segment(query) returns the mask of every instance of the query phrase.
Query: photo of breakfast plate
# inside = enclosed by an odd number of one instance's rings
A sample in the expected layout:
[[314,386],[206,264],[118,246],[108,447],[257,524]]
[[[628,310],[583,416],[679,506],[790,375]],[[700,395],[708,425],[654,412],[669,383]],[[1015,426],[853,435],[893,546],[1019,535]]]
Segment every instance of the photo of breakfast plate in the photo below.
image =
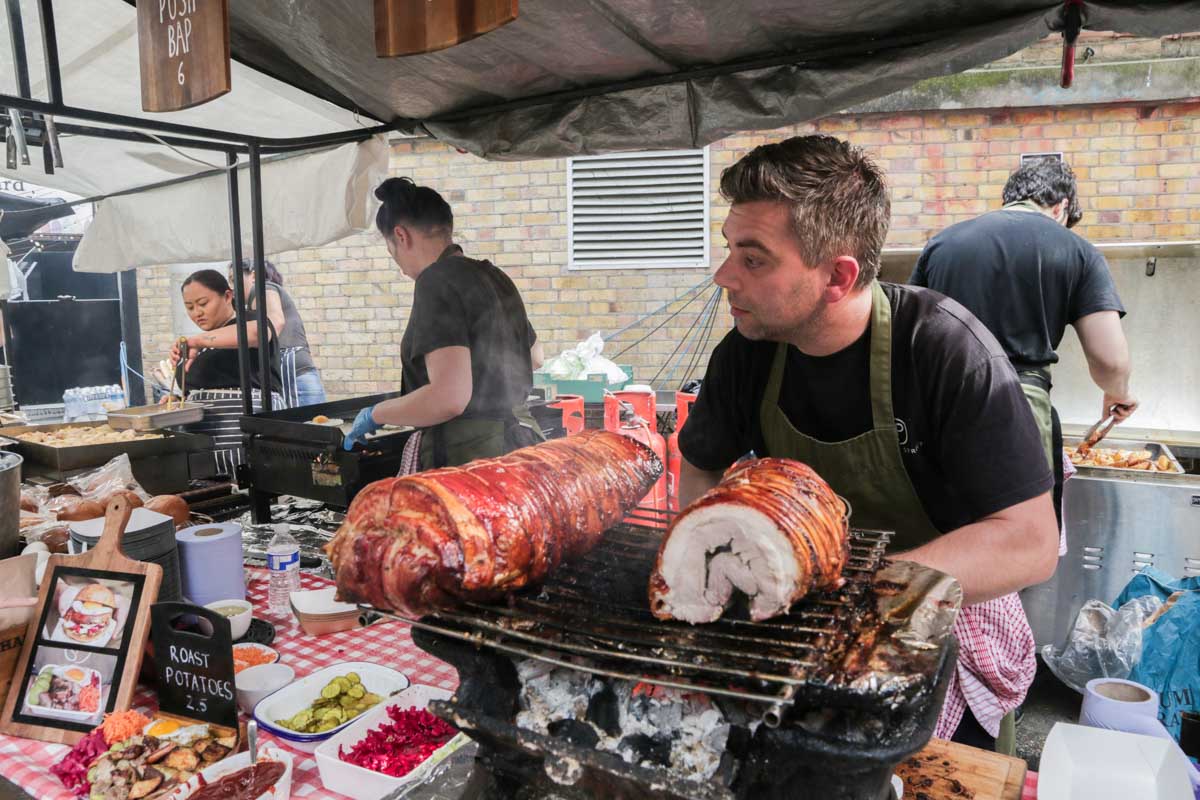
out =
[[92,668],[76,664],[46,664],[38,669],[36,676],[32,676],[25,693],[25,712],[34,716],[83,722],[99,719],[103,708],[103,694],[104,684],[100,672]]

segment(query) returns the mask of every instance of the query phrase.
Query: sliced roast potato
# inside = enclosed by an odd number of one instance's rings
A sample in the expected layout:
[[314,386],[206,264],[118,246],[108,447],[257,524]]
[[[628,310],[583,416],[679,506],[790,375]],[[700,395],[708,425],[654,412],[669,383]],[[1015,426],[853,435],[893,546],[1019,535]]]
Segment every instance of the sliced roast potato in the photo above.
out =
[[138,800],[147,796],[156,790],[164,782],[164,776],[159,772],[153,768],[147,767],[143,772],[142,778],[133,784],[130,789],[128,796],[129,800]]
[[225,757],[229,753],[231,748],[227,748],[214,742],[210,742],[201,755],[204,762],[211,763],[219,760]]
[[181,770],[194,771],[199,767],[200,760],[196,753],[192,750],[187,748],[177,748],[166,757],[165,762],[166,766]]
[[146,759],[147,764],[156,764],[165,758],[178,746],[174,743],[170,742],[166,742],[160,747],[149,754]]

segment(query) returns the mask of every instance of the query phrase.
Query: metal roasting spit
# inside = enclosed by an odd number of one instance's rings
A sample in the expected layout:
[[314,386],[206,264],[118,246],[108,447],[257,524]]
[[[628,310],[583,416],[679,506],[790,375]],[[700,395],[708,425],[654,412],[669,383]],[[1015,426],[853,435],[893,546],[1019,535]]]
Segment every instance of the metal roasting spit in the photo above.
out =
[[[852,554],[841,589],[807,598],[784,617],[755,623],[736,608],[717,623],[697,626],[658,620],[649,613],[646,585],[663,532],[663,514],[641,509],[634,514],[643,524],[622,524],[609,531],[596,549],[578,561],[560,566],[543,587],[527,590],[494,605],[471,603],[418,618],[363,607],[412,624],[417,645],[459,667],[460,691],[452,700],[430,707],[494,750],[518,750],[549,763],[559,762],[567,750],[600,774],[641,785],[654,776],[607,753],[575,752],[574,745],[518,727],[505,715],[509,700],[491,700],[514,684],[512,669],[494,662],[529,659],[605,678],[647,683],[742,704],[763,723],[758,738],[773,742],[762,749],[783,754],[802,725],[878,731],[878,742],[836,745],[830,759],[866,748],[878,776],[928,740],[956,649],[951,631],[962,596],[957,583],[944,574],[907,562],[889,562],[884,558],[889,532],[852,530]],[[699,793],[693,785],[680,796],[744,797],[773,795],[716,790]],[[746,767],[746,774],[768,775],[775,770]],[[675,796],[648,791],[644,797]],[[858,767],[841,769],[848,776]]]

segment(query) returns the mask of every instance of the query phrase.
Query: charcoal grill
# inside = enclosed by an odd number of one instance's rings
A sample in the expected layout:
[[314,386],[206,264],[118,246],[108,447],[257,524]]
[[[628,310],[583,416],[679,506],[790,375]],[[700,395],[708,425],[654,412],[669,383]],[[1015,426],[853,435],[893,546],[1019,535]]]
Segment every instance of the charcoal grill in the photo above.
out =
[[[601,545],[579,561],[560,567],[543,588],[513,595],[505,605],[466,604],[417,619],[388,613],[412,624],[417,645],[457,667],[461,684],[454,698],[430,708],[480,741],[484,797],[759,798],[803,797],[864,800],[885,797],[893,765],[925,745],[931,735],[957,651],[951,631],[962,593],[952,578],[910,563],[885,561],[889,532],[852,530],[852,553],[843,588],[807,599],[786,616],[756,623],[737,610],[716,623],[700,626],[656,620],[648,610],[646,585],[662,535],[662,513],[639,509],[634,525],[627,522],[608,532]],[[618,756],[515,726],[520,688],[514,659],[530,659],[606,678],[645,682],[739,704],[762,721],[738,753],[731,738],[728,751],[737,765],[726,772],[727,780],[698,783],[664,768],[627,764]],[[572,775],[546,778],[570,763]],[[529,787],[545,783],[543,794]]]

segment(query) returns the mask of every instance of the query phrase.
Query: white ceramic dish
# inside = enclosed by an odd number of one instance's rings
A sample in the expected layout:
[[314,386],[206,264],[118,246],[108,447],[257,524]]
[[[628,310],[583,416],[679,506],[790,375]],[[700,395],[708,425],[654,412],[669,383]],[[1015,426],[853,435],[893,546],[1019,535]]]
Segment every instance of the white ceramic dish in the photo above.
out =
[[[103,677],[99,682],[100,694],[100,707],[95,711],[74,711],[63,709],[57,709],[29,703],[26,697],[26,704],[31,715],[77,722],[87,722],[100,720],[105,699]],[[46,665],[37,673],[40,675],[48,670],[52,670],[54,674],[62,675],[67,669],[78,669],[84,672],[84,678],[79,683],[84,686],[91,682],[92,675],[100,676],[97,671],[91,668],[75,665]]]
[[252,618],[252,603],[243,599],[224,599],[205,604],[205,608],[215,611],[221,607],[234,606],[241,608],[241,612],[233,616],[226,617],[230,623],[231,629],[231,638],[235,641],[245,635],[249,628]]
[[[250,766],[250,760],[248,750],[226,758],[204,769],[196,776],[172,791],[164,800],[185,800],[202,785],[201,777],[205,783],[212,783],[227,775]],[[270,745],[259,746],[258,761],[271,760],[282,762],[285,767],[284,773],[272,788],[254,800],[288,800],[291,796],[291,787],[293,771],[293,757],[284,750]]]
[[252,715],[255,707],[260,701],[293,682],[295,676],[292,667],[279,663],[273,663],[249,667],[235,675],[235,683],[238,707],[245,714]]
[[435,752],[405,777],[396,778],[343,761],[338,756],[341,747],[348,749],[364,738],[368,732],[388,722],[387,707],[398,707],[405,709],[412,707],[426,708],[431,700],[450,698],[451,691],[424,685],[412,685],[370,711],[315,749],[315,756],[322,783],[326,789],[359,800],[378,800],[409,784],[419,782],[430,769],[469,740],[464,734],[460,734]]
[[287,746],[305,753],[312,753],[322,743],[356,722],[356,718],[323,733],[307,734],[291,731],[277,724],[278,720],[288,719],[309,706],[318,699],[322,688],[334,678],[352,672],[357,673],[367,691],[383,696],[385,703],[390,701],[391,696],[409,687],[409,678],[396,670],[368,662],[348,662],[321,669],[268,696],[256,705],[253,716],[260,728],[272,734]]
[[264,651],[271,657],[270,661],[263,663],[273,664],[280,661],[280,654],[274,648],[255,642],[245,642],[241,643],[237,643],[233,645],[233,651],[235,655],[235,670],[236,668],[236,656],[239,651],[244,650],[252,649]]

